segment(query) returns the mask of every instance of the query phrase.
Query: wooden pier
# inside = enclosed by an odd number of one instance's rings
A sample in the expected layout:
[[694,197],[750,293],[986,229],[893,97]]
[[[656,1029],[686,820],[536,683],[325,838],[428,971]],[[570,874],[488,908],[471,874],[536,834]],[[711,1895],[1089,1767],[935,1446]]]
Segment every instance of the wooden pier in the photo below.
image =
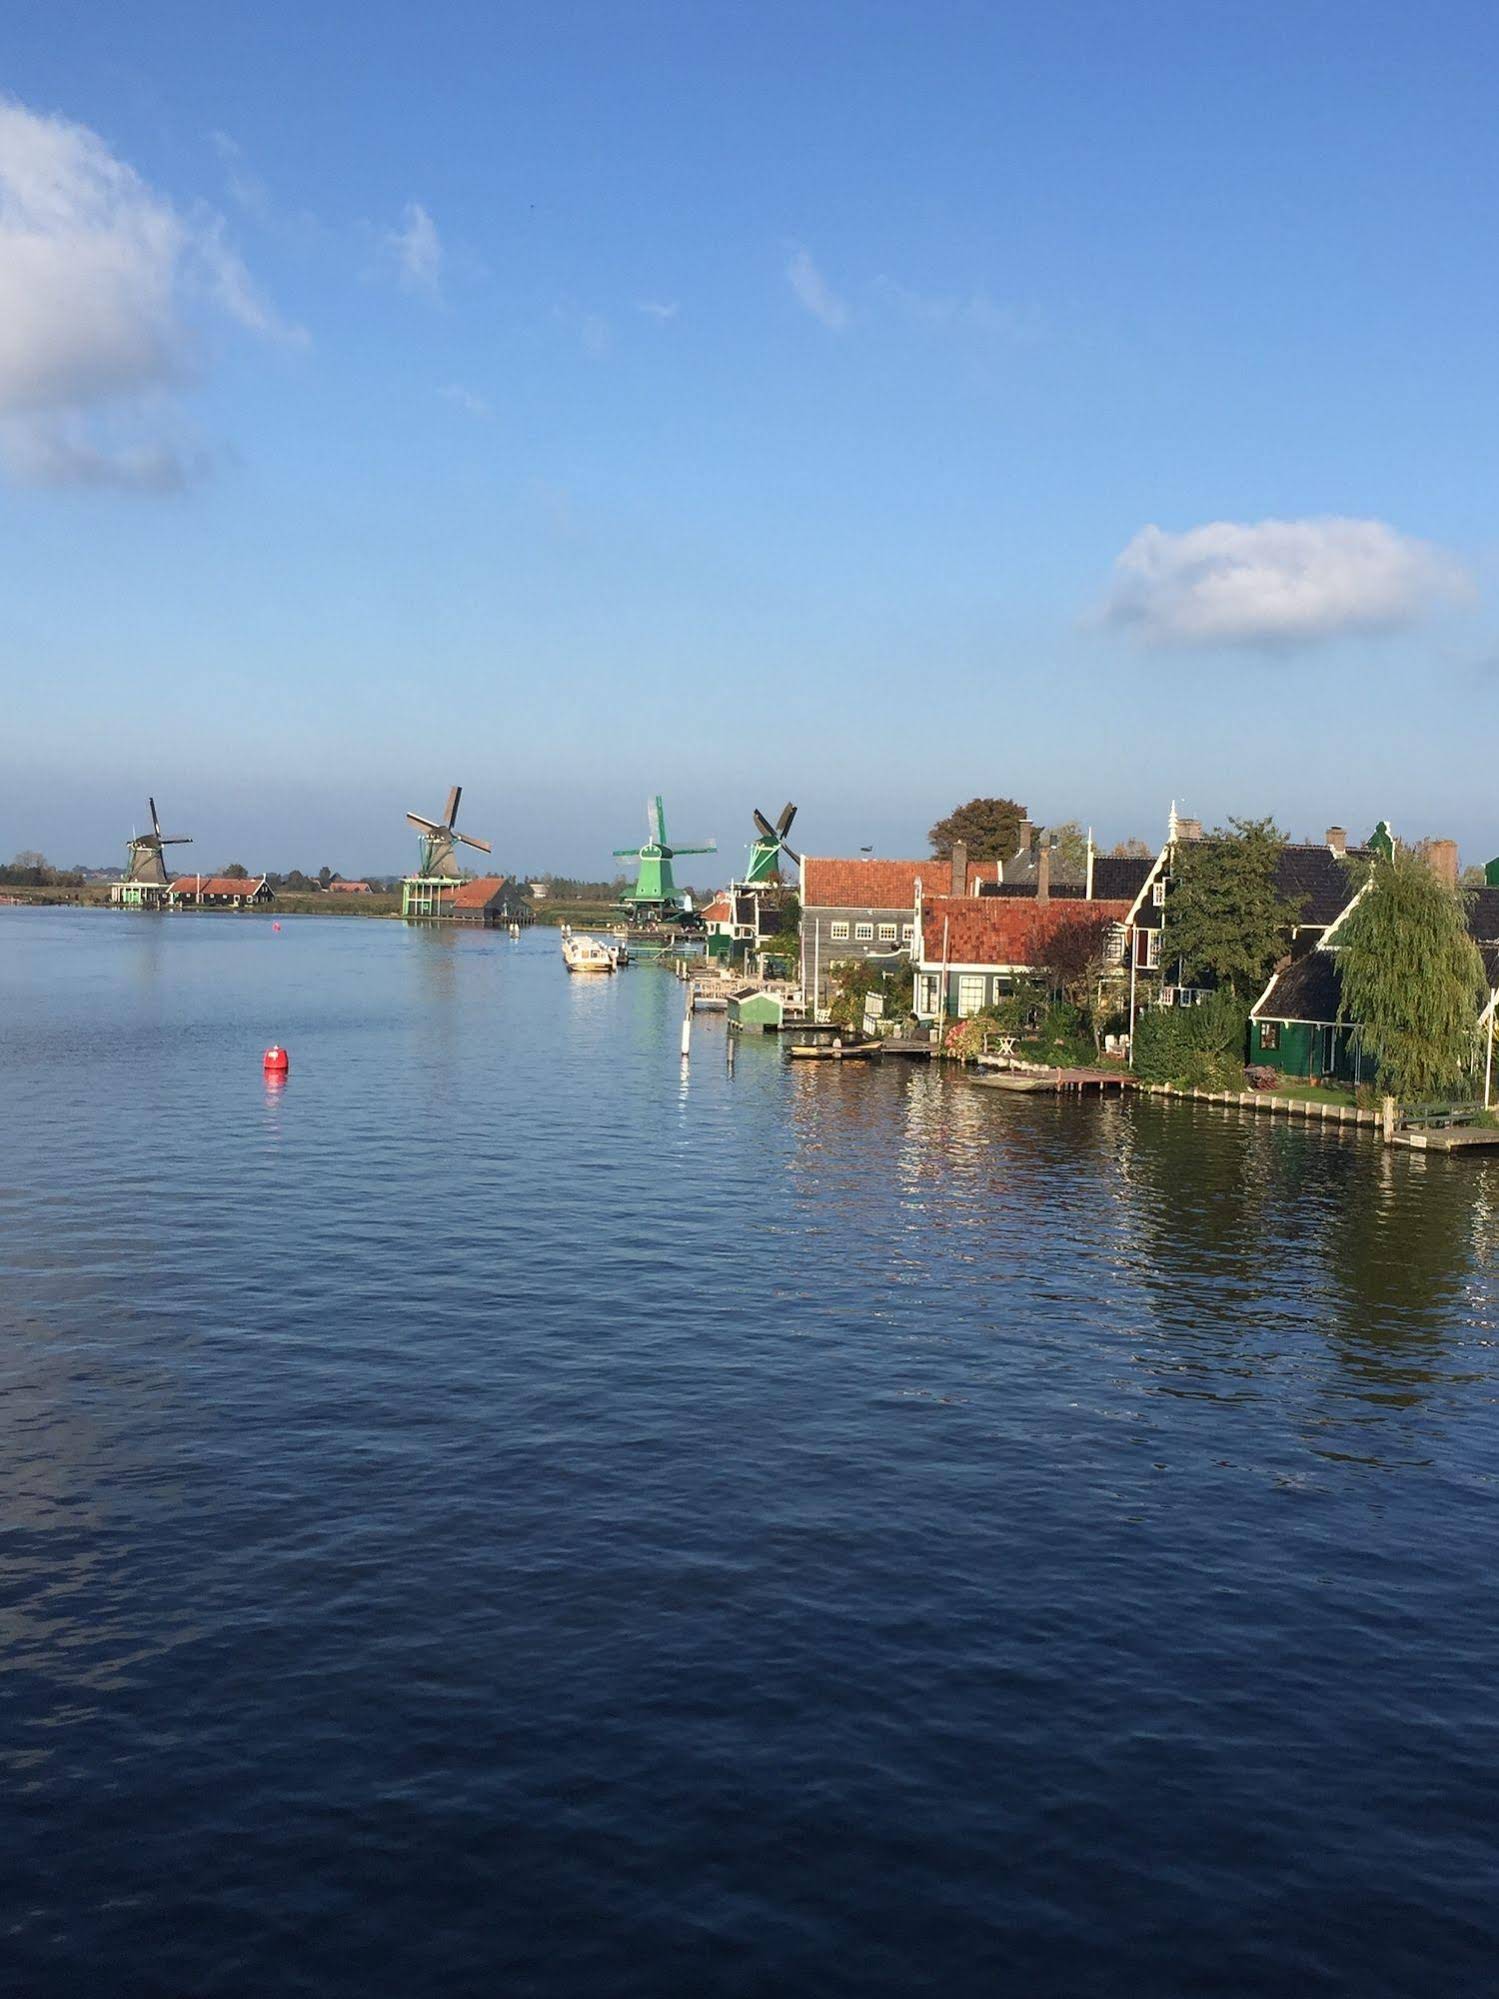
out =
[[1024,1069],[992,1069],[971,1079],[979,1086],[1017,1093],[1105,1093],[1111,1089],[1122,1091],[1136,1086],[1136,1078],[1127,1071],[1109,1068],[1051,1068],[1028,1067]]

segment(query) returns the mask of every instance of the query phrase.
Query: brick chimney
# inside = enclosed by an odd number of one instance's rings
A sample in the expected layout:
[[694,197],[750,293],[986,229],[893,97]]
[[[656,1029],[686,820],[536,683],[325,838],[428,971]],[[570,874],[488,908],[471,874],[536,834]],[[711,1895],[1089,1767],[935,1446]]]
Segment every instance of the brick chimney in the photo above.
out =
[[1036,900],[1038,907],[1049,904],[1050,892],[1051,848],[1049,843],[1043,843],[1038,857],[1036,883]]
[[954,896],[963,896],[967,894],[968,850],[964,842],[954,842],[951,852],[951,880],[950,893]]
[[1015,849],[1012,858],[1022,859],[1030,853],[1036,831],[1028,816],[1022,816],[1018,824]]
[[1449,888],[1456,889],[1459,877],[1459,855],[1457,843],[1450,839],[1433,839],[1426,844],[1426,861],[1432,872]]
[[1347,834],[1343,827],[1335,825],[1328,828],[1325,835],[1326,844],[1330,852],[1338,858],[1345,858],[1347,850]]

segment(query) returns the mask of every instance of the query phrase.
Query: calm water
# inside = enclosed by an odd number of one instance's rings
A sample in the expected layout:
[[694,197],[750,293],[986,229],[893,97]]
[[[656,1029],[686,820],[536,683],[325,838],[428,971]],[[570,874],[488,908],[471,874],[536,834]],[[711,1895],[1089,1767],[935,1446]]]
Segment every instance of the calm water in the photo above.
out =
[[[677,1060],[681,989],[644,966],[613,982],[568,981],[553,936],[430,935],[372,921],[150,918],[0,910],[0,1988],[34,1994],[1476,1994],[1494,1990],[1498,1653],[1495,1164],[1388,1155],[1364,1141],[1178,1106],[1001,1101],[949,1075],[790,1068],[772,1043],[744,1042],[728,1075],[722,1021],[699,1022],[690,1073]],[[275,1037],[292,1049],[290,1085],[268,1092],[259,1053]]]

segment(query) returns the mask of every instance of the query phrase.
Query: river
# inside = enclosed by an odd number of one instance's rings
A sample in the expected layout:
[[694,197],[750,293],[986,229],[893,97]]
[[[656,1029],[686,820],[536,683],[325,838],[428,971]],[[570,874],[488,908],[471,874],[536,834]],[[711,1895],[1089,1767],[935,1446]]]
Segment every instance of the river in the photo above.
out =
[[[1495,1255],[1499,1162],[1385,1152],[1367,1137],[1178,1103],[1009,1099],[924,1068],[786,1064],[773,1040],[745,1039],[729,1072],[722,1018],[699,1018],[690,1066],[678,1060],[682,989],[657,968],[569,981],[553,934],[453,933],[377,921],[0,910],[0,1988],[30,1994],[1361,1994],[1493,1989],[1499,1658]],[[291,1050],[287,1086],[267,1086],[259,1058],[274,1039]]]

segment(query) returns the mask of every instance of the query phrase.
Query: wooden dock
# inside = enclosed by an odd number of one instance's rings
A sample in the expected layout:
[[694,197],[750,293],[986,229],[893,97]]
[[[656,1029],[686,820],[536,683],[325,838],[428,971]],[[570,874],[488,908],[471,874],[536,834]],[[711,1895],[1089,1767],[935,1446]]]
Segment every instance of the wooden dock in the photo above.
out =
[[1471,1149],[1499,1149],[1499,1127],[1488,1125],[1462,1124],[1430,1129],[1417,1128],[1397,1130],[1392,1141],[1395,1146],[1424,1151],[1452,1152]]
[[1028,1066],[1023,1069],[993,1069],[972,1079],[978,1086],[1020,1093],[1105,1093],[1111,1089],[1122,1091],[1136,1086],[1136,1078],[1125,1070],[1109,1068],[1043,1068]]

